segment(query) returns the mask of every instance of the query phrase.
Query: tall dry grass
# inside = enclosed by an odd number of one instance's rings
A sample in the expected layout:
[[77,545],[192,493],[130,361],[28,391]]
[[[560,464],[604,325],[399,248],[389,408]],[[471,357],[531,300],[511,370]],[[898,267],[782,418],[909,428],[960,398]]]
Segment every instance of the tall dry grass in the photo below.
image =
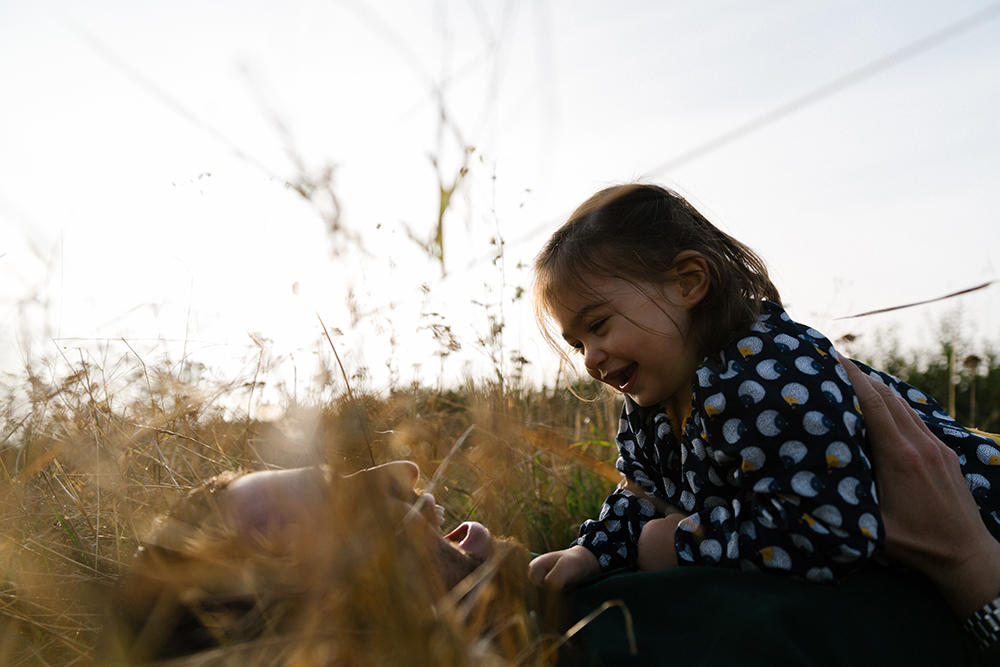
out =
[[[581,519],[594,515],[615,479],[613,436],[618,408],[606,401],[583,401],[566,389],[516,390],[486,381],[443,392],[415,386],[381,395],[338,393],[319,404],[301,405],[286,397],[283,417],[265,422],[234,411],[225,398],[267,380],[261,373],[220,383],[199,378],[165,360],[151,365],[139,363],[125,372],[84,362],[60,372],[33,370],[5,382],[0,447],[0,509],[4,526],[0,543],[0,665],[85,665],[106,662],[97,649],[106,619],[106,605],[153,521],[187,490],[218,473],[327,463],[343,474],[398,458],[416,461],[426,482],[436,477],[435,496],[446,509],[446,526],[477,519],[497,534],[513,536],[535,553],[567,545]],[[366,627],[386,629],[378,633],[362,632],[351,652],[350,664],[543,664],[552,660],[538,635],[527,645],[482,644],[480,634],[496,631],[475,625],[466,615],[415,611],[413,600],[427,602],[401,564],[374,556],[379,566],[367,574],[380,584],[339,592],[353,599],[338,609],[352,618],[324,618],[328,628],[369,615]],[[324,664],[330,653],[314,644],[269,643],[239,654],[221,652],[192,664]],[[511,624],[537,628],[526,609],[515,604],[509,610]]]

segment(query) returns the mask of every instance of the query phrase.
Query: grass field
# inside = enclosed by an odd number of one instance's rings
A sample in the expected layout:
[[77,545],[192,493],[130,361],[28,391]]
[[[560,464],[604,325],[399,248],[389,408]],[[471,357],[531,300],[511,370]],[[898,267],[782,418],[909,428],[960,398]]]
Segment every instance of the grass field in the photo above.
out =
[[[84,362],[63,371],[33,371],[6,381],[0,445],[3,579],[0,608],[0,665],[83,665],[103,662],[95,651],[104,621],[104,606],[154,519],[185,491],[217,473],[326,463],[343,474],[398,458],[417,462],[425,483],[437,474],[436,498],[446,509],[445,528],[469,519],[481,521],[495,533],[512,536],[536,553],[566,546],[581,520],[596,513],[615,480],[613,439],[619,408],[612,399],[580,400],[579,393],[600,394],[594,386],[504,391],[487,380],[444,392],[414,386],[380,395],[336,393],[320,404],[297,404],[286,398],[281,419],[264,422],[233,409],[227,397],[246,394],[269,379],[260,374],[223,381],[185,380],[183,369],[164,360],[156,364],[136,363],[125,372]],[[472,664],[489,660],[462,623],[445,614],[432,621],[450,628],[442,641],[429,641],[426,617],[398,618],[398,593],[386,584],[383,597],[365,598],[375,625],[395,629],[394,652],[382,654],[386,641],[360,642],[351,664],[383,664],[405,655],[405,664]],[[503,655],[502,663],[539,664],[546,661],[539,647],[518,647],[518,655]],[[324,658],[299,652],[289,664],[324,664]],[[399,573],[377,572],[382,583],[401,578]],[[257,664],[242,657],[230,664]]]
[[[496,373],[445,390],[412,384],[376,392],[351,389],[347,372],[332,364],[319,386],[284,396],[266,366],[250,364],[244,375],[222,378],[193,360],[143,359],[130,349],[116,358],[106,354],[35,366],[0,381],[0,498],[3,530],[0,534],[0,665],[109,665],[103,634],[107,604],[153,522],[185,492],[219,473],[326,464],[342,475],[399,458],[415,461],[445,512],[445,529],[473,519],[539,553],[567,546],[583,518],[594,517],[616,480],[614,437],[621,403],[591,382],[532,388],[502,373],[501,322],[490,319],[493,335],[477,342],[496,364]],[[204,655],[181,664],[195,665],[384,665],[552,664],[555,636],[539,633],[535,620],[518,597],[495,594],[502,624],[454,601],[443,606],[392,550],[392,525],[363,512],[337,528],[344,537],[338,553],[353,564],[329,575],[312,600],[318,607],[310,630],[288,641],[268,637],[242,646],[249,650]],[[894,346],[873,356],[845,349],[917,385],[945,403],[951,385],[956,417],[990,431],[1000,428],[1000,358],[990,346],[976,358],[957,325],[941,333],[941,350],[907,355]],[[250,411],[247,406],[260,405],[267,386],[269,410]],[[507,628],[515,628],[518,641],[505,641]]]

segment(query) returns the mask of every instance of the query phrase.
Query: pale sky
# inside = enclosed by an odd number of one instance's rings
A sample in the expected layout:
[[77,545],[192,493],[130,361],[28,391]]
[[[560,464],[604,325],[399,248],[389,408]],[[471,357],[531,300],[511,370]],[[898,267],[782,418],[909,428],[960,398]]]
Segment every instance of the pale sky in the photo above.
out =
[[[121,369],[137,363],[121,339],[146,360],[190,358],[236,373],[255,356],[248,331],[270,339],[269,354],[298,368],[300,384],[315,372],[319,311],[350,369],[369,367],[368,389],[384,388],[391,366],[397,380],[454,383],[464,372],[489,373],[489,351],[476,341],[490,332],[490,314],[506,321],[503,355],[517,348],[550,384],[557,357],[539,341],[528,302],[512,300],[543,240],[576,205],[602,186],[646,176],[681,191],[715,223],[763,254],[793,316],[836,338],[853,332],[869,343],[895,323],[904,345],[929,346],[940,314],[961,307],[970,341],[1000,340],[1000,284],[942,304],[846,322],[836,317],[931,298],[1000,278],[1000,4],[976,0],[628,2],[562,1],[446,2],[442,0],[134,3],[0,0],[0,371],[15,372],[28,360],[94,358]],[[291,152],[315,175],[331,164],[344,232],[331,236],[314,208],[285,184],[298,176]],[[433,235],[440,199],[432,156],[448,184],[466,160],[469,171],[445,216],[445,275],[407,235]],[[812,102],[677,164],[674,159],[799,100]],[[439,364],[431,324],[448,325],[463,349]],[[864,69],[913,44],[901,58],[875,70]],[[492,263],[497,233],[506,241],[503,260]],[[855,72],[849,87],[822,88]],[[355,322],[344,302],[349,292],[356,300]]]

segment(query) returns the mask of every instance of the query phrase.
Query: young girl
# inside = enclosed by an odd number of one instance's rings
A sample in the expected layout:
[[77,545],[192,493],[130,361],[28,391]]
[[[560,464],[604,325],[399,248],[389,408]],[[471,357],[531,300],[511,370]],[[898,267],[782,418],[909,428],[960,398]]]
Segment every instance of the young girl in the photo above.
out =
[[[531,562],[532,581],[558,588],[600,572],[625,567],[655,570],[683,563],[789,573],[817,582],[835,581],[861,566],[883,543],[883,529],[870,465],[864,450],[864,427],[851,384],[832,344],[822,334],[789,318],[762,261],[747,247],[717,229],[680,196],[656,185],[633,184],[605,189],[584,203],[549,240],[536,260],[535,299],[539,317],[581,355],[588,374],[626,394],[618,435],[620,486],[606,501],[597,520],[587,520],[571,548],[545,554]],[[964,474],[992,534],[1000,541],[995,486],[1000,483],[1000,451],[993,441],[962,428],[928,396],[890,376],[865,369],[910,402],[933,432],[959,453]]]

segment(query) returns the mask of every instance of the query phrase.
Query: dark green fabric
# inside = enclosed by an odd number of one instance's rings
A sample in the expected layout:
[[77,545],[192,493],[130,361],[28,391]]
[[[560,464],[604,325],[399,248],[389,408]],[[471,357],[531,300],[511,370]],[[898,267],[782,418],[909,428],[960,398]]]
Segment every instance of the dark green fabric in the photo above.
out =
[[744,667],[817,666],[975,666],[993,664],[978,653],[961,624],[934,588],[921,576],[892,567],[871,563],[836,585],[817,585],[779,576],[705,567],[684,567],[657,573],[622,572],[590,581],[570,593],[568,601],[577,619],[584,617],[607,600],[622,599],[632,613],[639,655],[630,657],[622,612],[612,607],[584,628],[561,658],[560,664],[615,665],[672,665],[694,667],[730,665]]

